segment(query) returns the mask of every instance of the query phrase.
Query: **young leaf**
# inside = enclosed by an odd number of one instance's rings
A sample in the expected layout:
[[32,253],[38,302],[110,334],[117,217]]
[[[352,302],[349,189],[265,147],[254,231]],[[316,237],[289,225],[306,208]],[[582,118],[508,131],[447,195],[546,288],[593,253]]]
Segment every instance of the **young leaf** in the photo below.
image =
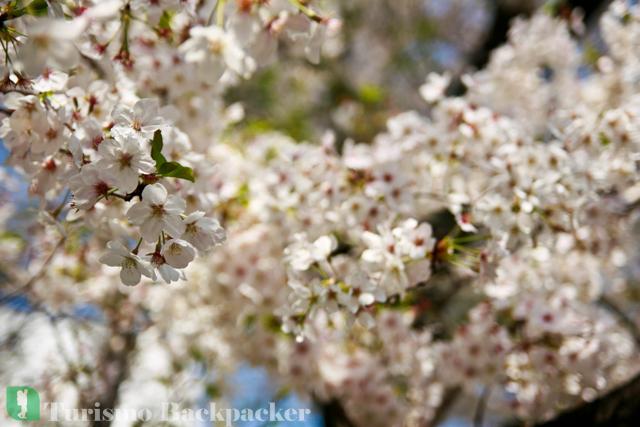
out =
[[156,130],[153,137],[151,147],[151,156],[155,162],[157,174],[164,177],[169,177],[188,180],[194,183],[195,179],[194,173],[192,169],[184,166],[177,162],[168,162],[162,153],[163,143],[162,135],[160,130]]
[[195,179],[194,173],[191,168],[183,166],[176,162],[166,162],[158,169],[158,173],[162,176],[166,177],[170,177],[188,180],[194,183]]
[[152,142],[151,157],[156,163],[156,167],[159,171],[159,169],[166,161],[165,157],[162,155],[163,141],[162,135],[160,130],[156,130],[153,137]]
[[171,28],[171,21],[176,13],[169,10],[164,10],[161,16],[158,24],[158,28],[162,30],[170,30]]
[[48,6],[46,0],[33,0],[26,8],[26,14],[34,16],[44,16],[47,14]]
[[46,0],[34,0],[28,4],[23,6],[23,2],[19,1],[11,2],[8,6],[8,18],[11,19],[19,17],[25,15],[25,14],[35,16],[43,16],[47,14],[48,5]]

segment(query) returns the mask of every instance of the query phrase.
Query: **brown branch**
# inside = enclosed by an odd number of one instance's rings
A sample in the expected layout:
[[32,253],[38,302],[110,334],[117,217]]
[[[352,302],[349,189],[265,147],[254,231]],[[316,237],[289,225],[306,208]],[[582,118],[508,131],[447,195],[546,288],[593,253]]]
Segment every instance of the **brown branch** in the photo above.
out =
[[[56,244],[51,252],[47,257],[34,275],[29,278],[26,282],[13,288],[10,292],[4,293],[0,295],[0,303],[20,294],[28,292],[31,286],[38,280],[44,276],[50,263],[51,263],[59,249],[63,247],[66,240],[66,236],[62,236]],[[6,274],[13,280],[17,280],[17,276],[7,270]]]
[[485,386],[482,391],[479,397],[475,411],[473,419],[474,427],[482,427],[484,421],[484,417],[486,410],[487,404],[491,390],[490,386]]
[[[136,348],[137,334],[131,331],[127,331],[116,335],[115,338],[123,340],[124,345],[122,349],[113,349],[110,345],[105,358],[106,362],[109,366],[104,370],[107,372],[117,372],[113,379],[107,382],[107,389],[105,394],[98,400],[101,410],[114,410],[118,401],[121,385],[129,375],[129,370],[130,358]],[[111,425],[111,421],[102,420],[100,421],[92,421],[91,425],[94,427],[107,427]]]
[[327,402],[321,402],[317,405],[320,407],[324,422],[325,427],[354,427],[357,425],[351,421],[340,401],[336,399],[333,399]]
[[[124,295],[116,294],[106,303],[110,308],[106,310],[110,332],[109,337],[106,341],[104,350],[97,369],[101,377],[99,382],[103,387],[93,389],[94,396],[83,395],[83,407],[92,407],[94,402],[99,403],[101,411],[109,410],[114,412],[118,403],[122,384],[129,378],[131,362],[136,350],[138,334],[138,328],[134,325],[135,311],[128,310],[124,305],[126,301]],[[103,419],[98,421],[91,421],[91,427],[107,427],[111,425],[111,421]]]
[[432,420],[430,425],[436,426],[445,419],[451,408],[455,403],[458,399],[462,391],[460,387],[454,387],[446,390],[441,404],[437,409],[435,414]]

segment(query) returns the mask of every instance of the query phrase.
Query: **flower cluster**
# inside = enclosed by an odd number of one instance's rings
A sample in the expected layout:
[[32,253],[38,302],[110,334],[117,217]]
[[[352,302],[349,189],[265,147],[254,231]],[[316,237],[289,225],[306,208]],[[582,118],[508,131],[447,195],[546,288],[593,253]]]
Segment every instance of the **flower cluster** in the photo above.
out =
[[292,288],[291,300],[284,315],[286,319],[285,330],[300,333],[299,325],[308,316],[312,316],[316,310],[323,310],[330,314],[342,309],[355,315],[362,324],[372,326],[374,321],[368,310],[377,302],[384,303],[391,297],[404,294],[407,289],[427,281],[430,275],[433,255],[434,240],[431,235],[431,226],[427,223],[420,224],[414,219],[409,219],[393,229],[380,225],[379,234],[368,231],[362,233],[358,248],[351,246],[349,252],[361,252],[360,258],[355,261],[350,257],[337,255],[329,258],[337,248],[337,242],[334,236],[322,236],[310,243],[304,233],[293,235],[294,242],[284,250],[284,257],[290,267],[288,285]]
[[[0,38],[5,54],[0,135],[9,151],[8,164],[23,175],[39,202],[39,222],[28,239],[1,235],[3,256],[18,266],[21,255],[32,266],[14,275],[47,309],[64,311],[85,300],[101,308],[110,325],[136,326],[143,342],[168,360],[164,377],[143,380],[168,390],[167,374],[182,375],[194,366],[214,367],[216,378],[204,375],[202,393],[214,393],[221,374],[247,362],[266,368],[277,386],[341,408],[352,425],[424,425],[437,422],[459,392],[501,414],[535,422],[553,417],[558,411],[592,400],[640,372],[638,322],[624,316],[638,308],[640,173],[640,5],[615,0],[601,18],[602,50],[584,59],[585,46],[565,20],[543,11],[515,22],[505,45],[496,49],[485,68],[469,74],[431,73],[417,91],[423,110],[394,114],[369,142],[328,131],[301,141],[259,121],[245,123],[245,108],[237,102],[243,81],[277,61],[277,51],[315,65],[340,26],[339,21],[313,1],[298,0],[38,2],[29,7],[0,9]],[[114,282],[135,285],[144,277],[172,282],[187,277],[189,286],[113,287]],[[8,231],[16,221],[20,206],[1,207],[0,221]],[[349,107],[341,104],[330,113],[349,129]],[[445,96],[454,77],[467,88],[462,96]],[[73,372],[81,390],[87,372]],[[21,246],[33,247],[30,253],[14,254]]]
[[[241,355],[271,368],[285,384],[294,384],[301,391],[342,401],[352,418],[362,424],[395,423],[398,412],[413,423],[432,418],[448,392],[460,386],[469,394],[491,389],[490,407],[526,418],[547,419],[559,409],[592,399],[637,372],[633,336],[601,302],[620,299],[633,282],[633,227],[637,220],[638,105],[635,86],[622,91],[614,104],[606,94],[632,69],[631,59],[602,57],[599,62],[609,67],[569,81],[575,89],[567,89],[563,79],[580,60],[567,55],[555,61],[545,49],[520,51],[523,47],[569,43],[571,53],[577,49],[562,21],[538,14],[531,22],[518,22],[505,49],[516,49],[517,56],[495,55],[487,69],[463,79],[470,87],[467,97],[444,98],[448,77],[430,76],[420,92],[432,106],[428,116],[408,111],[390,119],[386,130],[367,145],[347,141],[337,152],[332,135],[326,135],[320,145],[298,144],[283,135],[259,135],[240,151],[220,146],[215,156],[230,165],[218,179],[226,192],[225,210],[237,219],[230,233],[252,250],[243,266],[233,258],[247,249],[216,254],[226,278],[212,277],[213,294],[222,292],[229,297],[223,319],[241,313],[241,329],[252,341],[241,345]],[[530,78],[546,91],[490,90],[491,85],[507,84],[502,74],[514,73],[513,82],[536,61],[554,70],[554,79],[536,69]],[[402,337],[384,346],[386,319],[395,318]],[[537,123],[517,106],[546,105],[545,120]],[[413,331],[422,327],[432,332],[409,351],[398,344],[414,342]],[[569,98],[550,108],[548,97],[561,91]],[[272,333],[280,329],[297,338],[292,344]],[[626,25],[633,25],[636,7],[629,9]],[[397,392],[386,407],[388,386]],[[241,283],[242,289],[235,300],[232,286]],[[606,24],[616,12],[615,6],[602,20]],[[246,225],[259,223],[259,229],[245,230]]]
[[[156,269],[167,283],[184,276],[180,271],[194,259],[196,250],[206,251],[224,240],[224,232],[218,222],[193,206],[188,209],[185,197],[190,188],[177,180],[195,181],[193,166],[198,156],[189,152],[190,145],[186,135],[182,147],[164,146],[163,139],[169,140],[182,133],[160,115],[157,102],[142,98],[130,107],[106,99],[99,102],[76,87],[69,90],[77,96],[62,95],[40,96],[17,94],[7,105],[15,106],[12,115],[5,119],[0,129],[11,152],[11,164],[31,176],[31,192],[44,198],[67,187],[72,195],[72,211],[67,215],[75,221],[90,221],[98,230],[118,224],[120,229],[110,229],[109,251],[102,259],[105,264],[122,268],[121,277],[126,286],[138,284],[141,274],[154,279]],[[182,163],[167,162],[162,152],[169,149],[182,151]],[[60,80],[54,90],[64,90],[68,76],[58,75]],[[136,247],[128,249],[124,244],[129,240],[137,241]]]
[[[41,198],[43,207],[52,203],[65,188],[70,190],[72,211],[65,218],[79,226],[86,223],[101,241],[109,240],[107,253],[100,259],[108,266],[121,267],[122,283],[135,286],[143,275],[156,280],[156,272],[168,283],[184,278],[183,269],[194,259],[197,251],[203,253],[223,242],[226,236],[213,211],[217,194],[205,183],[214,170],[207,158],[208,143],[193,143],[205,129],[185,133],[180,127],[194,124],[182,109],[199,109],[206,120],[222,122],[215,134],[242,115],[238,106],[227,114],[219,104],[220,89],[252,74],[258,66],[266,64],[265,50],[275,53],[279,34],[303,48],[310,59],[317,61],[325,34],[336,24],[307,8],[286,2],[239,2],[233,6],[224,2],[157,2],[111,0],[104,2],[70,2],[53,6],[39,0],[23,7],[12,2],[1,9],[4,56],[2,99],[6,115],[0,127],[0,135],[10,152],[9,164],[24,173],[30,181],[30,193]],[[158,95],[168,101],[161,106]],[[60,217],[62,209],[52,210]]]

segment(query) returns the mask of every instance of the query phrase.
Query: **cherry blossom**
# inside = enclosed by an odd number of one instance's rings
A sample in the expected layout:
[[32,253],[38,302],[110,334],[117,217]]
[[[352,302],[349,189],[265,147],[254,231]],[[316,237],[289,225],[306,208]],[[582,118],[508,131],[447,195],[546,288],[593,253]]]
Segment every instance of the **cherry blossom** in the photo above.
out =
[[195,250],[193,246],[187,242],[179,239],[172,239],[167,241],[163,247],[162,255],[170,266],[177,268],[185,268],[195,257]]
[[155,277],[151,268],[148,264],[135,254],[130,252],[121,242],[116,241],[112,241],[107,244],[108,251],[100,258],[100,262],[113,267],[121,267],[120,276],[123,283],[128,286],[132,286],[139,283],[142,275],[151,278]]
[[205,217],[205,212],[197,211],[191,213],[184,218],[183,222],[185,226],[185,231],[182,238],[190,243],[201,251],[205,251],[224,242],[226,238],[226,234],[224,230],[220,225],[218,221],[212,218]]
[[[14,373],[7,383],[33,380],[49,401],[72,399],[76,404],[134,402],[145,409],[179,394],[187,409],[200,407],[203,400],[232,399],[229,378],[238,368],[261,367],[276,391],[309,399],[339,426],[425,426],[463,415],[481,425],[485,409],[499,422],[516,418],[527,426],[543,422],[637,380],[640,371],[638,310],[640,195],[640,6],[634,1],[614,0],[583,19],[573,2],[505,2],[495,10],[516,15],[500,46],[476,56],[481,40],[494,41],[489,8],[469,0],[422,2],[419,9],[394,1],[196,0],[35,0],[0,5],[0,136],[7,163],[0,170],[0,301],[0,325],[11,345],[0,348],[21,363],[27,335],[15,319],[47,323],[32,330],[65,329],[58,349],[47,352],[46,370]],[[30,307],[17,314],[10,310],[23,297]]]
[[147,242],[155,242],[160,236],[164,232],[173,237],[181,236],[185,230],[185,226],[180,215],[185,211],[185,205],[184,200],[174,195],[169,195],[165,187],[161,184],[153,184],[145,187],[141,195],[141,201],[137,202],[130,207],[127,212],[127,217],[134,225],[139,225],[142,236]]
[[131,192],[138,186],[140,174],[149,174],[155,171],[155,167],[149,153],[145,151],[141,143],[138,138],[132,135],[103,140],[98,147],[98,151],[102,158],[98,163],[99,167],[103,169],[115,186],[125,193]]

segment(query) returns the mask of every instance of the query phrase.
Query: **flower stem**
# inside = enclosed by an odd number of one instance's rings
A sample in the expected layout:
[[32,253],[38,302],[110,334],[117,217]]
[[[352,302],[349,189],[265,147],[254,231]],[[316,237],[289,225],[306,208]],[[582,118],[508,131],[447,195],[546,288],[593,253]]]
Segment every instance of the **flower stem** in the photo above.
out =
[[141,236],[138,241],[136,246],[135,247],[132,251],[133,254],[137,255],[139,251],[140,246],[143,240]]
[[324,19],[314,11],[312,9],[305,5],[299,0],[289,0],[289,2],[297,8],[300,12],[304,14],[310,19],[317,22],[322,22]]
[[224,23],[224,9],[226,4],[226,0],[218,0],[215,10],[216,14],[216,25],[220,27],[223,27]]

